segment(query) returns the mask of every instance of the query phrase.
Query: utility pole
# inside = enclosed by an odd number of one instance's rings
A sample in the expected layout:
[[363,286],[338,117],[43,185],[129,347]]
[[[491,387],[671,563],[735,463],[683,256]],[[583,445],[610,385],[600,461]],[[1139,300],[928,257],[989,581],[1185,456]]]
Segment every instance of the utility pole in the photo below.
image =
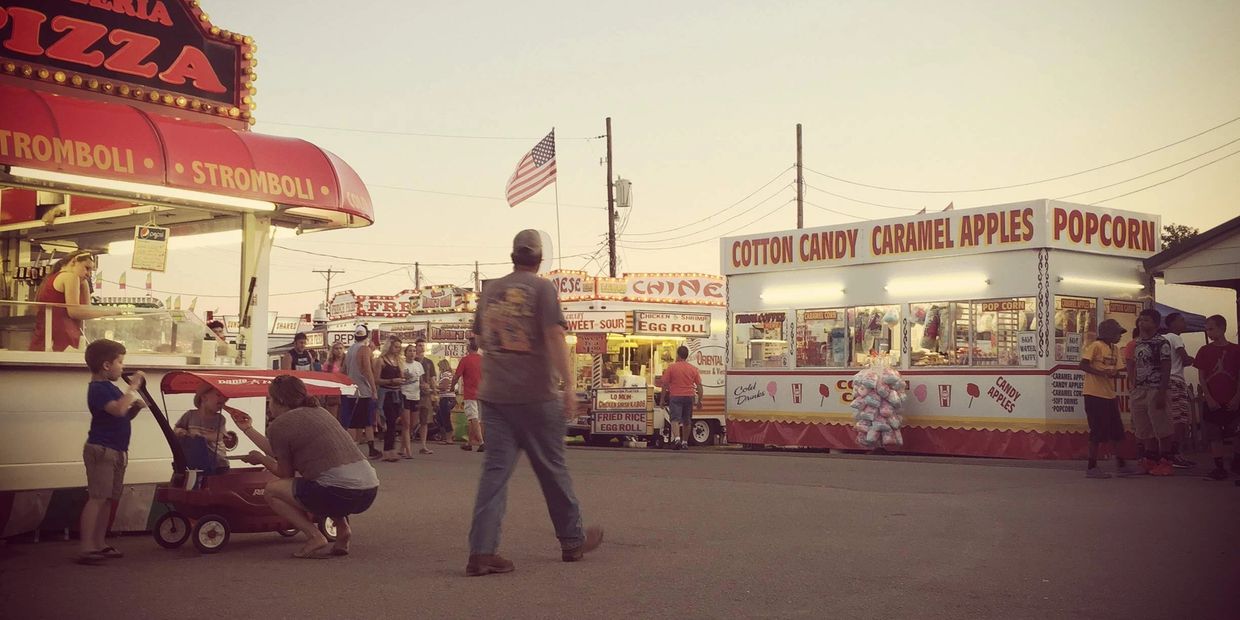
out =
[[415,262],[415,289],[420,290],[421,288],[420,279],[421,281],[420,271],[420,267],[418,262]]
[[612,165],[612,144],[611,117],[606,117],[606,151],[608,213],[609,276],[615,278],[617,274],[616,242],[615,223],[616,217],[615,208],[614,185],[612,181],[613,170]]
[[478,261],[475,261],[474,280],[474,289],[475,293],[480,293],[481,289],[481,281]]
[[325,307],[330,306],[331,290],[331,281],[333,276],[337,274],[343,274],[346,272],[342,270],[334,270],[331,266],[326,270],[312,270],[312,272],[324,275],[326,282]]
[[797,229],[804,228],[803,213],[804,202],[803,197],[804,190],[803,171],[802,148],[802,126],[799,122],[796,126],[796,192],[797,214]]

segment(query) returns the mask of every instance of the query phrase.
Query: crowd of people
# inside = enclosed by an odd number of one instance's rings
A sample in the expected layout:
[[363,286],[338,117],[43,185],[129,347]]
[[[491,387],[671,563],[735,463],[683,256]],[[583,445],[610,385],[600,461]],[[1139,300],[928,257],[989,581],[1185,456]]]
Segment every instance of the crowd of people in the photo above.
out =
[[[1134,335],[1122,349],[1118,345],[1127,330],[1114,320],[1103,321],[1098,327],[1096,340],[1083,350],[1081,368],[1085,375],[1083,393],[1090,434],[1086,477],[1101,479],[1113,477],[1097,465],[1101,446],[1110,445],[1116,462],[1115,473],[1121,476],[1139,475],[1170,476],[1177,470],[1189,470],[1197,466],[1180,452],[1189,436],[1196,433],[1209,444],[1212,463],[1208,478],[1221,481],[1240,474],[1240,440],[1235,439],[1240,418],[1240,345],[1226,340],[1227,320],[1219,314],[1205,318],[1206,343],[1190,356],[1181,335],[1186,331],[1186,319],[1178,312],[1163,317],[1156,309],[1145,309],[1139,314]],[[1124,458],[1126,432],[1120,415],[1119,398],[1115,383],[1123,370],[1129,382],[1128,403],[1132,418],[1132,433],[1136,439],[1135,467]],[[1183,372],[1186,368],[1197,369],[1201,396],[1195,399]],[[1199,405],[1200,417],[1191,415]],[[1233,445],[1228,455],[1227,442]]]

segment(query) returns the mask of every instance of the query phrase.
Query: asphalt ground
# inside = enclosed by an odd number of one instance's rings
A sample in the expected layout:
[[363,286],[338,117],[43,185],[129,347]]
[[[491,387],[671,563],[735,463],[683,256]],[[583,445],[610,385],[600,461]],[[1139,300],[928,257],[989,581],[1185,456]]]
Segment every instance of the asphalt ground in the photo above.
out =
[[606,526],[604,546],[578,563],[562,563],[536,480],[523,458],[513,479],[501,552],[517,564],[512,574],[465,578],[469,520],[481,455],[436,445],[436,454],[394,464],[376,463],[383,485],[374,507],[353,520],[356,532],[350,557],[321,560],[290,559],[301,543],[271,534],[234,535],[223,553],[201,556],[190,544],[172,551],[159,548],[148,535],[117,536],[109,540],[128,556],[94,568],[74,565],[75,542],[10,542],[0,546],[0,616],[7,618],[570,618],[963,618],[1240,619],[1240,487],[1205,481],[1199,471],[1170,478],[1084,479],[1082,464],[756,452],[714,448],[677,452],[640,449],[571,448],[568,459],[587,522]]

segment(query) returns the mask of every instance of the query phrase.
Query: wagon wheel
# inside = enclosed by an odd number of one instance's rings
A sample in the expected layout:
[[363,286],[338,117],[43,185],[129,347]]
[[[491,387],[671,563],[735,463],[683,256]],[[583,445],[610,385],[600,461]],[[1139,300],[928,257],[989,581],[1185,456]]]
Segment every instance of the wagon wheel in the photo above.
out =
[[321,517],[315,522],[319,530],[329,542],[335,542],[337,538],[337,525],[336,520],[331,517]]
[[279,535],[286,538],[290,538],[295,537],[299,532],[298,528],[293,527],[277,530],[276,530]]
[[230,531],[227,520],[221,516],[212,514],[200,518],[194,527],[192,536],[195,547],[202,553],[217,553],[226,545],[230,537]]
[[157,543],[164,548],[173,549],[178,548],[188,540],[191,532],[190,524],[185,517],[174,511],[170,511],[159,518],[153,528],[152,533]]

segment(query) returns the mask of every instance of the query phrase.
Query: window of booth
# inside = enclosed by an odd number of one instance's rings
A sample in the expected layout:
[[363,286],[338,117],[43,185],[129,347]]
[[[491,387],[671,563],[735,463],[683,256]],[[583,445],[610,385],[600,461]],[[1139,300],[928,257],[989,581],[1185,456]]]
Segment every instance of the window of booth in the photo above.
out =
[[891,365],[900,366],[900,307],[892,305],[884,306],[858,306],[848,310],[852,349],[850,366],[866,366],[871,360],[881,357],[886,357]]
[[849,345],[847,311],[843,309],[816,309],[812,310],[798,310],[796,314],[796,367],[847,367],[849,363]]
[[786,313],[782,311],[777,312],[739,313],[733,315],[732,343],[733,357],[733,366],[737,368],[782,368],[788,365],[790,347],[785,332]]
[[1137,318],[1143,307],[1141,302],[1126,300],[1116,300],[1106,299],[1103,305],[1103,319],[1115,319],[1121,326],[1128,330],[1124,337],[1125,341],[1132,338],[1136,331]]
[[1020,364],[1019,349],[1020,332],[1034,331],[1036,324],[1036,303],[1033,297],[977,301],[973,302],[971,309],[973,316],[974,332],[972,358],[972,366],[1016,366]]
[[1095,339],[1097,327],[1097,300],[1092,298],[1056,296],[1054,302],[1055,356],[1056,361],[1079,362],[1082,349]]
[[910,329],[911,366],[939,366],[954,365],[965,366],[970,364],[971,336],[971,308],[969,302],[928,302],[911,304]]

